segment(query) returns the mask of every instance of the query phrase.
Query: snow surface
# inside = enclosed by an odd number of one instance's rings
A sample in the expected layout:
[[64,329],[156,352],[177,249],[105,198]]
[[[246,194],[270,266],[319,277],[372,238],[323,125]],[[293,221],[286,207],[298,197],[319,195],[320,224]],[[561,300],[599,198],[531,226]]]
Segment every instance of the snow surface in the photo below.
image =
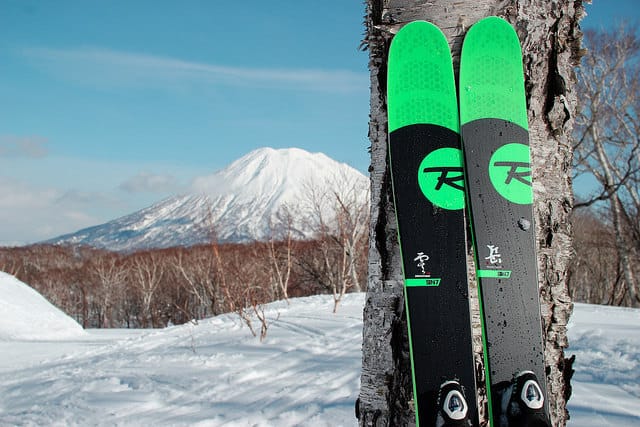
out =
[[576,355],[575,370],[573,381],[573,393],[569,405],[572,426],[640,426],[640,310],[634,309],[582,304],[576,304],[569,326],[570,347],[567,353]]
[[[326,296],[317,296],[270,304],[267,308],[269,327],[266,340],[262,343],[249,332],[236,315],[223,315],[203,321],[159,330],[90,330],[84,335],[62,341],[0,341],[0,426],[84,426],[139,425],[172,426],[357,426],[353,407],[358,394],[361,363],[362,315],[365,294],[349,294],[340,306],[337,314],[332,314],[333,300]],[[576,355],[573,397],[569,405],[572,417],[569,426],[640,426],[640,310],[625,309],[577,304],[569,329],[571,348],[568,353]],[[47,323],[36,319],[43,336],[49,333]],[[13,299],[16,309],[31,310],[19,300]],[[0,286],[15,280],[3,274],[0,279]],[[25,314],[16,312],[16,319],[8,319],[13,324],[19,323]],[[0,323],[3,328],[8,317],[1,316]]]

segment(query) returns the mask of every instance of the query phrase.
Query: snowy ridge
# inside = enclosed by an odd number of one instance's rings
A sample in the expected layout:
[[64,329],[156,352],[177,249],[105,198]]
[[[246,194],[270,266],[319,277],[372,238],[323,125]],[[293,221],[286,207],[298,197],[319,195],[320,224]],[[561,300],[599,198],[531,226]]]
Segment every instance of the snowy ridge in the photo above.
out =
[[61,244],[79,244],[114,250],[130,250],[154,247],[160,248],[172,246],[176,243],[185,245],[194,244],[204,241],[209,233],[203,226],[205,215],[210,204],[208,198],[203,195],[189,195],[172,197],[159,202],[147,208],[104,224],[84,229],[74,233],[51,239],[46,243]]
[[82,337],[85,333],[81,326],[73,319],[51,304],[40,294],[30,287],[9,274],[0,271],[0,341],[61,340]]
[[114,250],[129,250],[191,245],[208,242],[213,238],[221,242],[240,242],[268,239],[271,233],[277,232],[277,214],[286,208],[296,219],[293,226],[298,232],[298,237],[311,238],[312,232],[304,218],[311,212],[310,189],[320,194],[331,194],[355,188],[359,201],[367,203],[368,178],[346,164],[337,162],[321,153],[311,153],[297,148],[283,149],[262,148],[251,152],[214,174],[196,179],[192,186],[192,194],[171,197],[142,210],[106,223],[52,239],[47,242],[57,244],[82,244]]

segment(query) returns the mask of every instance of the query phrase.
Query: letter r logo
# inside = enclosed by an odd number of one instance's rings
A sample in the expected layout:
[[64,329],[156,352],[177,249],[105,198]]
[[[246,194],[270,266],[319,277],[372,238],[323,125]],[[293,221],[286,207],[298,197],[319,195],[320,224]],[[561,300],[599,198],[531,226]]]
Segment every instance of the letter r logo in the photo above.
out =
[[418,171],[418,184],[424,196],[433,204],[444,209],[451,210],[456,210],[463,209],[465,205],[464,180],[462,152],[458,148],[445,147],[431,152],[421,161]]

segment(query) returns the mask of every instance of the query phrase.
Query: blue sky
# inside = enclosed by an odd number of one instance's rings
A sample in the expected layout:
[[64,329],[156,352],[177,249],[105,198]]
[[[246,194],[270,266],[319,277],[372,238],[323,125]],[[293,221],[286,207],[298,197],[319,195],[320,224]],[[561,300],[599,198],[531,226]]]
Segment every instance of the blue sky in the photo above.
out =
[[[235,2],[152,0],[72,1],[0,0],[0,125],[0,244],[32,243],[125,215],[173,194],[187,191],[195,177],[209,174],[257,147],[299,147],[313,152],[321,151],[366,173],[368,165],[368,90],[367,53],[357,50],[363,35],[364,7],[361,0],[294,1],[284,0]],[[637,0],[595,0],[590,16],[582,23],[593,25],[620,16],[638,16]]]

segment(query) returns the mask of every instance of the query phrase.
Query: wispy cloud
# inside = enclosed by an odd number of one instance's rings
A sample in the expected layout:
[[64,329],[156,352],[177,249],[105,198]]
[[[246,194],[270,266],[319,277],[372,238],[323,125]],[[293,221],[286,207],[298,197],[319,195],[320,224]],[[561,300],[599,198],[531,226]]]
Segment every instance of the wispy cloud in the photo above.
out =
[[186,190],[192,174],[198,173],[199,169],[192,167],[174,167],[164,164],[133,162],[116,162],[112,159],[102,160],[91,160],[73,157],[58,157],[50,155],[45,160],[36,162],[26,158],[0,159],[0,246],[37,242],[111,220],[149,206],[161,199]]
[[32,243],[96,223],[96,218],[87,213],[86,205],[82,208],[68,202],[68,198],[60,190],[49,187],[36,187],[22,181],[0,176],[0,246],[5,245]]
[[39,158],[45,157],[49,152],[47,145],[48,141],[47,139],[39,136],[24,136],[0,135],[0,158],[5,157],[16,157]]
[[107,206],[114,206],[118,204],[118,201],[116,197],[104,191],[96,191],[73,189],[67,189],[63,190],[57,190],[59,194],[52,203],[60,208],[89,209],[98,206],[106,207]]
[[82,81],[112,85],[142,85],[174,83],[194,83],[216,85],[229,85],[255,87],[274,87],[298,90],[344,92],[366,90],[368,82],[367,73],[348,70],[326,69],[243,67],[188,61],[169,57],[96,48],[59,49],[45,48],[29,48],[22,51],[25,56],[35,61],[38,65],[54,71],[64,72],[66,76]]
[[119,185],[119,189],[123,190],[130,193],[152,192],[161,193],[169,193],[175,191],[178,187],[175,177],[169,174],[156,174],[145,172],[140,173],[131,177]]

